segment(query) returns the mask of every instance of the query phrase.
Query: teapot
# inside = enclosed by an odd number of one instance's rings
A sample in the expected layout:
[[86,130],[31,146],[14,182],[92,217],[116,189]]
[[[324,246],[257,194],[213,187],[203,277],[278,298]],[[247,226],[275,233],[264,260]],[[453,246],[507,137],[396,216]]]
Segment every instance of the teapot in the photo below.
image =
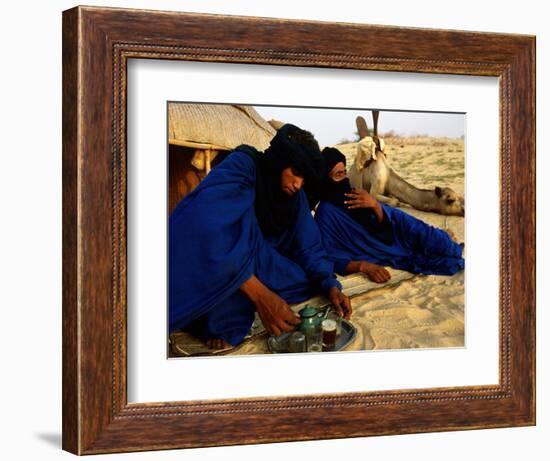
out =
[[311,334],[319,331],[321,326],[321,322],[325,319],[330,311],[330,309],[326,309],[324,313],[322,310],[311,306],[307,305],[298,312],[300,316],[301,322],[299,326],[299,330],[307,336]]

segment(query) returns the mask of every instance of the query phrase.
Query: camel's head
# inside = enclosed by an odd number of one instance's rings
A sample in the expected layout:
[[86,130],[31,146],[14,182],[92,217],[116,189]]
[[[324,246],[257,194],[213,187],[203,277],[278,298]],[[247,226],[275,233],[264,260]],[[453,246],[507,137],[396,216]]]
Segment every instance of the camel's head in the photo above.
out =
[[464,198],[452,189],[448,187],[435,187],[434,191],[439,200],[439,212],[442,214],[449,215],[464,216]]
[[357,144],[356,151],[355,164],[357,171],[362,171],[370,160],[377,160],[379,155],[384,155],[385,145],[383,139],[378,139],[380,147],[378,147],[373,137],[368,136],[361,139]]

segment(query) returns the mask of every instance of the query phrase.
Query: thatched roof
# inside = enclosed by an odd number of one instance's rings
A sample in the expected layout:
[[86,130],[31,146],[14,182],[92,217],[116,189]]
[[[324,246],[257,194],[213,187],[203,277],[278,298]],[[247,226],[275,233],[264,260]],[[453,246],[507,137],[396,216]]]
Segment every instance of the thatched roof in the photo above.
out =
[[169,118],[169,143],[171,144],[202,149],[230,150],[241,144],[247,144],[264,151],[275,134],[275,129],[260,116],[251,106],[212,104],[170,103],[168,108]]

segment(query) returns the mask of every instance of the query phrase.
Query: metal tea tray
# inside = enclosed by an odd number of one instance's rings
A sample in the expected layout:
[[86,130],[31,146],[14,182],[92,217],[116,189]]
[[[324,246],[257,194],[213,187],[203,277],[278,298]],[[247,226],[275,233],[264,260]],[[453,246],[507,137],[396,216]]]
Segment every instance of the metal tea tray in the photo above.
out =
[[[351,322],[343,318],[341,319],[341,332],[337,340],[334,348],[330,352],[340,351],[344,349],[355,340],[357,333],[356,329]],[[289,353],[288,343],[290,337],[293,332],[287,332],[277,337],[272,335],[269,338],[275,338],[277,346],[277,350],[274,349],[271,344],[273,340],[267,342],[268,348],[270,352],[275,354],[280,353]]]

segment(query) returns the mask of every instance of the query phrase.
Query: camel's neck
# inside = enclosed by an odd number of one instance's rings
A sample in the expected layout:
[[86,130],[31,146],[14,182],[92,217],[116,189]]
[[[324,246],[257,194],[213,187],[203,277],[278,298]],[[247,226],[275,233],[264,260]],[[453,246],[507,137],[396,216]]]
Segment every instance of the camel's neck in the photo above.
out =
[[437,211],[438,207],[438,199],[433,189],[420,189],[412,185],[402,178],[390,167],[389,169],[390,173],[386,190],[400,201],[408,203],[418,209],[425,211]]

